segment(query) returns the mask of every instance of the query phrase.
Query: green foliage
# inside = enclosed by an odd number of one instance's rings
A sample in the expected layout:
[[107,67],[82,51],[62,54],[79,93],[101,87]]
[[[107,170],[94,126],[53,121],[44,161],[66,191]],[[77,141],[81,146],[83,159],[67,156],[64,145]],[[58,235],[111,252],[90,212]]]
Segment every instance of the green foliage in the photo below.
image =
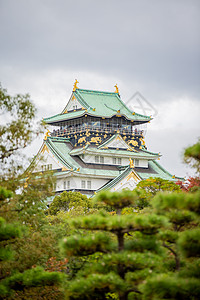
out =
[[117,192],[103,191],[98,195],[97,202],[104,202],[105,204],[110,206],[117,210],[134,204],[138,197],[137,198],[137,194],[129,190],[123,190],[125,191]]
[[22,273],[17,273],[14,275],[10,277],[5,280],[5,284],[8,286],[12,289],[23,289],[24,287],[35,286],[51,285],[54,284],[61,282],[62,278],[63,278],[63,274],[56,272],[48,272],[44,271],[41,267],[37,267],[26,271]]
[[48,285],[52,285],[56,284],[61,283],[61,282],[63,278],[63,274],[56,272],[45,272],[41,267],[37,267],[26,271],[23,273],[17,273],[5,279],[5,280],[1,281],[2,293],[0,298],[0,300],[2,296],[3,298],[8,295],[11,294],[12,290],[22,290],[27,287],[43,286]]
[[[31,103],[29,95],[17,95],[13,97],[8,95],[7,91],[0,86],[0,114],[2,115],[0,127],[0,211],[6,222],[0,217],[0,295],[9,295],[12,289],[25,289],[28,284],[28,278],[35,284],[44,285],[49,284],[53,285],[58,284],[57,276],[60,275],[46,273],[40,269],[33,269],[34,264],[45,265],[47,260],[58,252],[56,234],[49,230],[48,223],[43,212],[46,206],[45,198],[52,195],[52,189],[54,181],[51,173],[47,173],[41,177],[40,174],[33,175],[30,167],[24,174],[23,171],[26,161],[22,153],[22,149],[29,145],[35,136],[41,132],[41,127],[35,123],[36,107]],[[19,291],[23,300],[23,292]],[[15,294],[16,295],[17,300],[19,295]],[[15,282],[15,279],[19,280]]]
[[[13,257],[13,253],[9,247],[6,247],[5,241],[9,241],[21,236],[21,228],[17,225],[11,224],[7,224],[5,220],[1,217],[0,218],[0,262],[2,261],[6,261],[12,258]],[[1,203],[9,198],[11,198],[13,194],[12,193],[11,191],[7,190],[4,188],[0,187],[0,201]]]
[[200,228],[196,229],[194,229],[186,231],[182,233],[178,242],[178,244],[181,250],[185,257],[200,257]]
[[[117,214],[102,213],[75,218],[71,223],[79,230],[83,230],[93,232],[90,234],[72,236],[64,239],[61,244],[64,253],[68,256],[81,256],[90,255],[93,259],[85,264],[81,270],[76,273],[76,277],[66,285],[66,291],[67,299],[106,299],[110,293],[114,293],[114,295],[120,299],[126,299],[130,293],[141,294],[136,286],[149,275],[149,268],[151,271],[156,269],[160,270],[161,261],[160,256],[147,252],[150,251],[161,253],[159,250],[160,246],[155,237],[161,227],[169,226],[165,217],[152,214],[146,215],[135,213],[121,215],[121,211],[125,209],[127,205],[135,205],[138,196],[134,193],[129,191],[123,191],[118,193],[103,192],[96,196],[95,203],[105,201],[105,205],[109,205],[117,210]],[[99,253],[96,261],[93,256]],[[101,231],[99,234],[94,231]],[[137,253],[142,249],[142,253]]]
[[147,299],[145,300],[152,299],[186,299],[190,300],[199,299],[200,291],[200,283],[198,279],[192,278],[183,279],[178,277],[173,274],[166,274],[168,275],[162,274],[164,275],[159,275],[150,279],[148,279],[148,281],[142,288],[143,295],[143,299]]
[[21,231],[20,228],[14,225],[10,224],[6,224],[5,220],[2,218],[0,218],[0,242],[3,241],[4,241],[15,238],[20,236]]
[[69,300],[78,299],[82,300],[87,299],[105,299],[105,295],[110,291],[113,292],[117,290],[123,293],[126,289],[126,285],[124,281],[116,274],[112,272],[111,273],[105,274],[92,274],[87,276],[87,278],[80,278],[70,283],[66,288],[66,299],[71,299]]
[[118,271],[118,267],[119,265],[124,268],[123,269],[125,273],[139,271],[137,270],[142,270],[147,267],[151,268],[151,270],[159,267],[159,265],[162,261],[161,257],[157,255],[153,254],[149,252],[139,253],[127,251],[122,251],[118,253],[111,253],[101,256],[97,263],[93,264],[89,263],[85,268],[82,274],[88,274],[89,272],[100,273],[107,274],[105,273],[113,272],[117,273]]
[[36,300],[64,300],[64,293],[59,289],[57,285],[52,285],[54,286],[47,286],[27,287],[23,288],[23,290],[19,290],[13,291],[14,292],[10,295],[4,298],[4,300],[31,300],[29,299]]
[[4,188],[0,186],[0,204],[1,206],[1,202],[6,200],[7,199],[12,197],[13,195],[13,193],[11,191]]
[[132,214],[133,215],[115,215],[111,217],[107,215],[94,215],[83,217],[77,218],[72,221],[72,224],[76,227],[83,229],[96,230],[102,230],[111,232],[116,233],[121,230],[125,233],[133,231],[140,231],[146,233],[146,234],[151,233],[155,233],[159,227],[167,225],[166,219],[162,217],[153,214],[148,216]]
[[138,189],[142,189],[146,191],[147,195],[148,196],[152,195],[152,196],[156,195],[156,193],[163,191],[171,191],[169,192],[176,191],[180,191],[180,187],[175,183],[173,181],[165,180],[161,178],[153,178],[151,177],[147,179],[140,181],[137,186],[136,190]]
[[[105,197],[105,204],[117,210],[117,214],[102,212],[97,214],[78,217],[70,222],[78,230],[85,230],[93,233],[73,236],[65,239],[62,243],[62,248],[68,257],[87,255],[94,259],[85,263],[72,280],[68,282],[66,289],[67,299],[107,299],[113,293],[115,298],[120,300],[131,299],[188,299],[198,299],[200,294],[197,285],[199,285],[199,252],[199,229],[195,229],[199,223],[199,192],[193,193],[181,193],[179,189],[175,192],[155,192],[156,196],[150,201],[151,209],[142,212],[134,212],[132,208],[136,205],[139,193],[123,191],[119,193],[102,192],[94,198],[95,203],[102,203]],[[109,274],[115,274],[116,280],[120,279],[121,285],[114,285]],[[95,260],[94,255],[99,253],[100,256]],[[97,277],[100,282],[95,282]],[[107,283],[103,282],[106,277]]]
[[113,246],[108,235],[101,233],[97,233],[99,234],[93,234],[86,237],[73,236],[63,239],[61,246],[63,250],[67,255],[68,256],[83,256],[93,254],[96,252],[106,252],[110,250],[112,250]]
[[66,211],[79,207],[83,207],[84,211],[86,214],[91,207],[91,201],[84,195],[83,195],[79,192],[70,192],[72,191],[66,192],[66,191],[55,197],[48,210],[48,213],[51,215],[55,215],[60,211]]
[[141,252],[151,251],[152,253],[156,253],[160,255],[162,255],[161,243],[160,242],[157,237],[157,236],[150,235],[150,236],[137,232],[137,234],[134,234],[133,238],[129,238],[124,246],[125,249],[130,251],[139,252],[143,253]]
[[[36,109],[30,98],[28,94],[24,95],[18,94],[15,96],[10,96],[6,89],[2,88],[0,83],[0,114],[3,115],[2,119],[2,123],[0,125],[0,175],[2,179],[6,179],[8,175],[14,174],[16,175],[24,161],[19,162],[19,158],[21,155],[21,150],[31,143],[33,139],[38,133],[41,129],[35,127],[35,121]],[[9,120],[7,124],[5,120]]]
[[184,156],[184,161],[192,167],[195,168],[197,173],[200,173],[200,139],[197,143],[192,146],[185,149]]
[[140,181],[134,191],[135,194],[137,195],[135,203],[135,206],[139,208],[140,209],[142,209],[146,207],[151,206],[151,201],[152,199],[157,193],[162,192],[172,192],[176,191],[177,193],[181,191],[181,190],[180,186],[173,182],[174,181],[165,180],[161,178],[150,178]]

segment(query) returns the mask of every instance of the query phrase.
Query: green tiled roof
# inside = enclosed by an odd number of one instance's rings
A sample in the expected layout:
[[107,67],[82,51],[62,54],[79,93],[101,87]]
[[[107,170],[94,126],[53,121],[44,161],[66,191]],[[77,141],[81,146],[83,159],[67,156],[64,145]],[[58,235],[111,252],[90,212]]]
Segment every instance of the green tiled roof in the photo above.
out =
[[59,161],[67,168],[73,168],[74,166],[77,167],[76,164],[73,159],[69,156],[70,149],[68,146],[69,141],[67,138],[63,138],[59,137],[59,138],[54,137],[52,138],[48,137],[46,141],[46,144],[55,157],[56,156]]
[[143,172],[139,172],[138,170],[137,174],[142,178],[140,179],[146,179],[150,177],[161,177],[162,179],[169,180],[173,180],[175,181],[182,178],[176,177],[174,179],[172,174],[171,174],[162,167],[159,163],[154,160],[153,161],[149,161],[149,167],[156,173]]
[[73,94],[80,103],[86,110],[81,110],[65,113],[58,114],[52,117],[43,119],[45,122],[50,124],[52,123],[75,118],[83,116],[85,114],[98,117],[110,118],[115,115],[123,116],[130,120],[141,122],[148,122],[152,117],[142,115],[137,113],[134,113],[126,106],[117,93],[106,92],[89,90],[81,89],[77,89]]
[[44,118],[44,121],[49,124],[58,122],[70,119],[72,119],[80,117],[86,114],[85,110],[78,110],[80,111],[75,111],[67,113],[58,114],[48,118]]
[[[126,174],[130,169],[128,165],[122,173],[116,167],[116,170],[112,169],[97,169],[90,167],[85,167],[80,164],[76,160],[72,155],[77,155],[80,150],[88,151],[92,150],[92,153],[108,153],[118,155],[115,153],[119,153],[119,155],[123,155],[129,153],[129,157],[132,156],[136,157],[146,155],[146,158],[151,159],[150,154],[145,152],[141,151],[137,153],[129,151],[124,150],[120,150],[110,149],[105,149],[101,150],[97,148],[92,148],[90,145],[84,148],[72,150],[72,145],[69,140],[70,139],[59,137],[48,137],[45,142],[48,148],[52,153],[68,170],[62,172],[63,175],[68,173],[72,171],[76,176],[80,175],[85,175],[90,177],[94,176],[107,178],[113,180],[108,184],[108,188],[111,188],[110,184],[117,184]],[[149,160],[149,169],[141,168],[135,168],[134,170],[138,176],[142,179],[146,179],[150,177],[160,177],[164,179],[171,180],[184,179],[177,177],[173,179],[172,175],[168,172],[154,160]],[[56,176],[61,174],[61,172],[56,172],[55,174]]]
[[75,156],[75,155],[79,155],[84,153],[86,154],[103,155],[114,156],[112,155],[118,156],[122,156],[135,158],[154,159],[158,157],[159,155],[156,153],[147,152],[142,150],[137,152],[128,150],[124,150],[108,149],[102,149],[92,147],[88,145],[84,148],[78,148],[71,150],[70,155]]
[[[79,163],[74,160],[73,156],[70,155],[71,148],[71,144],[69,140],[70,139],[59,137],[48,137],[46,141],[45,142],[49,149],[52,153],[66,168],[71,169],[63,172],[63,174],[71,172],[69,171],[72,169],[78,174],[82,174],[90,176],[96,176],[112,178],[118,176],[119,172],[119,170],[111,170],[99,169],[85,168],[80,166]],[[60,171],[55,174],[60,174]],[[81,169],[78,172],[77,169]]]
[[[144,169],[143,168],[143,172],[137,171],[134,169],[135,173],[143,180],[147,179],[151,177],[156,178],[154,177],[159,177],[166,180],[175,181],[179,179],[183,180],[183,178],[178,177],[172,178],[174,177],[159,164],[155,161],[149,161],[149,166],[151,170],[151,173],[148,168],[145,173]],[[110,181],[102,187],[95,192],[98,192],[102,190],[108,190],[112,188],[117,184],[130,173],[131,170],[129,166],[127,166],[122,173],[117,176],[117,177]]]

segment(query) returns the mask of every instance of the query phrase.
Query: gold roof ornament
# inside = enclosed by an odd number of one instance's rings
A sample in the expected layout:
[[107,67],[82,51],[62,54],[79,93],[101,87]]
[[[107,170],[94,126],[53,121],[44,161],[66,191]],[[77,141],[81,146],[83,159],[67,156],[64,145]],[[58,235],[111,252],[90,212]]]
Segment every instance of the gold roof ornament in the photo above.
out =
[[134,168],[134,164],[132,159],[130,158],[129,157],[130,164],[130,168]]
[[44,140],[47,140],[47,137],[51,136],[49,135],[50,131],[51,130],[48,130],[45,135]]
[[73,88],[73,92],[77,90],[75,89],[79,89],[78,88],[77,84],[79,83],[76,78],[75,81]]
[[117,84],[113,87],[117,88],[115,89],[115,93],[118,93],[119,95],[119,89],[117,85]]
[[70,170],[65,167],[62,167],[62,171],[67,171]]

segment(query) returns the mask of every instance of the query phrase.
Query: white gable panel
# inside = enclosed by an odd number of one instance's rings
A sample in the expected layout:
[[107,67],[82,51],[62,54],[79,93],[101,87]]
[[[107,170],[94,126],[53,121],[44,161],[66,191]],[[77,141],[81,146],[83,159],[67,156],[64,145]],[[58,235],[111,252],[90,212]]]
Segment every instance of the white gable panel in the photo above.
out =
[[137,185],[140,180],[140,179],[132,170],[132,172],[119,182],[112,188],[111,189],[112,192],[117,191],[121,191],[119,190],[126,189],[133,190],[135,189]]
[[69,101],[66,107],[66,110],[69,111],[76,109],[82,109],[82,106],[77,99],[73,96]]
[[127,149],[131,149],[131,147],[124,141],[120,135],[117,136],[110,142],[105,146],[109,148],[114,148]]
[[63,168],[63,166],[54,155],[50,152],[48,148],[44,146],[43,149],[44,149],[43,153],[39,154],[37,160],[36,166],[34,170],[36,172],[44,171],[42,166],[51,166],[50,170],[51,169],[54,170],[58,169]]

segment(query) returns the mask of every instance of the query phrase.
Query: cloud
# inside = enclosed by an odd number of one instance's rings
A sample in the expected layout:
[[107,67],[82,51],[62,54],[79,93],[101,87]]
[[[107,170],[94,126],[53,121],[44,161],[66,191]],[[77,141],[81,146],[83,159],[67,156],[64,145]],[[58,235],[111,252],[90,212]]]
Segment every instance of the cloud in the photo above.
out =
[[[3,86],[8,88],[10,93],[29,92],[38,108],[38,118],[46,117],[60,112],[69,98],[75,77],[80,81],[79,87],[83,88],[112,91],[114,84],[118,83],[122,98],[126,103],[137,90],[159,111],[158,115],[149,127],[149,134],[152,138],[147,143],[158,151],[165,145],[165,149],[170,150],[171,140],[176,138],[177,145],[168,161],[174,157],[178,160],[175,152],[179,153],[183,146],[196,139],[199,129],[198,112],[199,108],[200,48],[200,39],[199,35],[200,19],[199,12],[200,4],[198,0],[172,0],[166,1],[154,0],[150,1],[144,0],[103,0],[99,1],[87,0],[56,0],[15,0],[0,1],[0,32],[1,36],[0,59],[0,75]],[[166,138],[159,142],[163,133]]]

